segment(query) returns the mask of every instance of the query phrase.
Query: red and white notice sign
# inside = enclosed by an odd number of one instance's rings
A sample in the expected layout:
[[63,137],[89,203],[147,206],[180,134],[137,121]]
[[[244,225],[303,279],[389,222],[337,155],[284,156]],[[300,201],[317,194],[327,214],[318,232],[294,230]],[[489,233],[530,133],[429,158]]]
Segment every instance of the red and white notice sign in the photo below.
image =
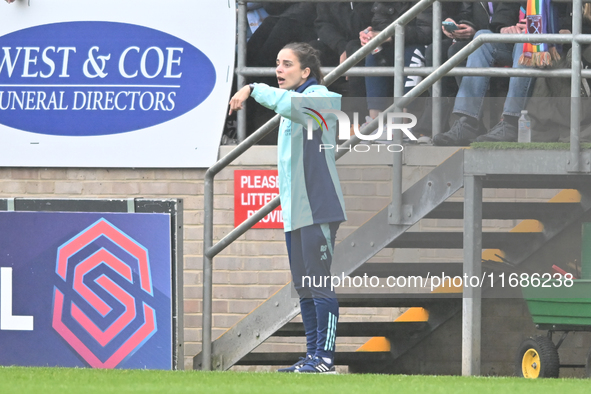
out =
[[[234,208],[235,228],[261,208],[279,195],[279,191],[278,174],[277,170],[235,170],[234,175],[234,185],[235,203]],[[255,225],[253,228],[283,228],[283,222],[281,205],[273,211]]]

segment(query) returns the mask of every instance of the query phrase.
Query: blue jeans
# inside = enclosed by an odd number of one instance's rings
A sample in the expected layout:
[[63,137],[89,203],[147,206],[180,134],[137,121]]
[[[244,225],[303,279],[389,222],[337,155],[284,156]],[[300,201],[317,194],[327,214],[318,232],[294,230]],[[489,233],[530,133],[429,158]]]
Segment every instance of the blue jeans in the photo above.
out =
[[[368,109],[383,110],[390,106],[393,102],[394,88],[394,77],[381,76],[379,77],[366,77],[365,80]],[[386,45],[381,52],[375,55],[368,55],[365,60],[365,67],[389,66],[390,67],[394,65],[394,47],[391,45]],[[420,67],[424,65],[424,59],[425,45],[405,45],[404,62],[404,67]],[[419,83],[422,78],[417,76],[406,76],[404,82],[404,93],[407,93]]]
[[[485,43],[467,58],[467,67],[479,67],[506,66],[512,65],[513,68],[524,68],[517,63],[523,51],[523,44]],[[455,102],[453,112],[470,116],[477,119],[481,118],[484,99],[489,86],[490,77],[480,76],[464,76],[462,80]],[[520,116],[520,112],[524,109],[528,98],[532,93],[534,78],[522,77],[512,77],[510,80],[509,89],[503,110],[503,115]],[[484,33],[492,33],[488,30],[481,30],[476,33],[475,37]]]

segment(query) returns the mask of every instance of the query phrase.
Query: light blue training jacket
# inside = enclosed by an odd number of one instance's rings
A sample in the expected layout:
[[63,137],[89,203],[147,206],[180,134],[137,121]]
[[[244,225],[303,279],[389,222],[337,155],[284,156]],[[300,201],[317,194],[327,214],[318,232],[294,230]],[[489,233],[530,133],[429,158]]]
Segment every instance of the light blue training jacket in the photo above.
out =
[[[276,88],[263,84],[255,84],[251,95],[257,102],[281,115],[278,139],[278,161],[279,191],[283,214],[284,232],[296,230],[309,225],[345,221],[346,217],[344,201],[336,168],[335,159],[337,120],[334,114],[322,113],[323,108],[340,110],[340,95],[330,91],[323,85],[318,85],[315,78],[311,78],[295,91]],[[312,133],[308,133],[309,119],[315,128]],[[317,111],[323,116],[324,122],[310,109]],[[321,128],[311,115],[320,120]]]

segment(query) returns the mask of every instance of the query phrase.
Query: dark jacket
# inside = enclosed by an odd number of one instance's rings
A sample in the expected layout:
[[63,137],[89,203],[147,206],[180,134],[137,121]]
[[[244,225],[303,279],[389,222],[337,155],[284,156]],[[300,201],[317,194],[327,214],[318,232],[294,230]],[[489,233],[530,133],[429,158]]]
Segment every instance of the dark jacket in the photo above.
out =
[[[554,3],[559,20],[559,29],[564,29],[568,30],[572,32],[572,3]],[[582,34],[591,34],[591,21],[587,20],[583,16]]]
[[315,27],[318,39],[330,47],[336,53],[340,55],[345,51],[348,45],[360,47],[359,33],[370,25],[372,20],[371,3],[363,2],[342,2],[340,3],[318,3],[316,7],[317,13],[317,17],[315,23]]
[[[470,26],[477,31],[480,30],[489,29],[491,15],[489,9],[488,2],[462,2],[459,13],[456,17],[451,17],[459,24],[465,24]],[[493,5],[493,16],[501,4],[502,3],[496,2]]]
[[499,33],[502,28],[516,25],[519,21],[520,8],[522,5],[525,9],[525,4],[515,3],[500,3],[495,9],[489,29],[494,33]]
[[270,16],[285,18],[296,21],[305,25],[313,25],[314,20],[316,17],[316,8],[314,3],[304,2],[282,2],[280,3],[272,2],[270,3],[262,3],[265,10]]
[[[413,6],[417,2],[375,2],[372,8],[374,14],[371,25],[374,31],[382,31]],[[422,44],[427,45],[432,42],[432,9],[429,7],[418,15],[415,19],[408,23],[405,28],[405,44]]]
[[[512,26],[519,22],[519,18],[520,6],[525,9],[526,3],[500,3],[498,7],[493,15],[493,19],[490,26],[490,30],[498,33],[502,27]],[[572,3],[557,3],[553,3],[558,17],[559,23],[558,30],[565,29],[572,31]],[[583,22],[583,34],[591,34],[591,22],[584,19]]]
[[278,3],[272,2],[270,3],[262,3],[264,4],[264,8],[270,16],[278,16],[285,11],[292,5],[296,3]]
[[289,19],[300,23],[303,25],[307,25],[312,26],[316,17],[316,7],[314,3],[306,2],[296,2],[290,6],[278,16],[280,17]]

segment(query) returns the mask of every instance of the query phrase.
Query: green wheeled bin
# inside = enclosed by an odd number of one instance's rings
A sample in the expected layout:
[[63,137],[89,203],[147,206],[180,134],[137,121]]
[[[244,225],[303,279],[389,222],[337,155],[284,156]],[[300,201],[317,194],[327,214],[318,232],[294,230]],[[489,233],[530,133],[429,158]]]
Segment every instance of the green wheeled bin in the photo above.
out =
[[[562,277],[557,274],[552,275],[553,279],[536,282],[536,286],[522,287],[522,291],[534,323],[538,329],[547,331],[547,335],[531,337],[522,342],[516,355],[515,366],[516,375],[528,378],[558,377],[560,367],[585,367],[587,377],[591,377],[591,351],[588,352],[584,365],[560,365],[558,349],[569,332],[591,331],[591,223],[583,223],[582,235],[581,279],[573,279]],[[562,336],[556,344],[552,341],[552,335],[557,332],[563,332]]]

